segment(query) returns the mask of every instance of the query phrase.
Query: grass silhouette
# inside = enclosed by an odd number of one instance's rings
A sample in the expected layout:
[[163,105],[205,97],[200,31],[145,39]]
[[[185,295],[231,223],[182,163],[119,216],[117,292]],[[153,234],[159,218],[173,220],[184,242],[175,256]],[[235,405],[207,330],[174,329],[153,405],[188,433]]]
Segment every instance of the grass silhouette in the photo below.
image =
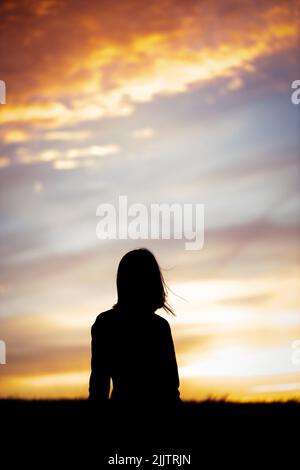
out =
[[[244,468],[247,462],[257,463],[258,455],[260,463],[270,464],[271,458],[278,462],[282,457],[286,460],[283,468],[287,468],[287,459],[292,457],[298,446],[298,442],[300,415],[300,403],[295,401],[264,403],[236,403],[224,400],[211,399],[201,402],[183,402],[179,410],[172,413],[161,410],[149,409],[149,404],[142,410],[123,409],[118,411],[109,404],[104,407],[94,406],[86,400],[30,400],[5,399],[0,401],[0,410],[2,437],[2,448],[10,449],[9,458],[12,465],[22,462],[28,458],[31,465],[42,464],[51,460],[62,463],[65,458],[68,465],[83,457],[85,468],[95,465],[95,459],[99,464],[96,468],[119,468],[108,465],[108,456],[117,454],[121,455],[190,454],[192,462],[189,468],[208,468],[226,463],[240,462],[240,468]],[[203,461],[208,459],[210,465],[203,467]]]

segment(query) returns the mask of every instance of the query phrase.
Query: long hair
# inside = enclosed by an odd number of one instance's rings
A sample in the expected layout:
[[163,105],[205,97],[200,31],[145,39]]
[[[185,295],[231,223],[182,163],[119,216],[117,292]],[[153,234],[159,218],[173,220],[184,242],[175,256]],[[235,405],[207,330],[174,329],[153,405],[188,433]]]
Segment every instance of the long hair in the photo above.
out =
[[148,249],[140,248],[131,251],[124,255],[119,264],[117,274],[117,288],[118,298],[117,303],[113,306],[127,309],[131,309],[135,310],[139,308],[143,308],[154,311],[157,309],[163,308],[165,311],[174,315],[172,307],[168,304],[167,299],[168,289],[158,264],[155,257]]

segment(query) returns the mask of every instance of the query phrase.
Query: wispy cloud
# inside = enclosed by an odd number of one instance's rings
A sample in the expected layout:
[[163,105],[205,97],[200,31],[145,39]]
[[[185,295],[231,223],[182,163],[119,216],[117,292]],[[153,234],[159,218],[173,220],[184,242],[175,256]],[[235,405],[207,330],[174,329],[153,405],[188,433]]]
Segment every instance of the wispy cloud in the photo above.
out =
[[148,139],[153,137],[155,133],[155,131],[150,127],[146,127],[138,129],[137,129],[132,132],[132,137],[135,139]]

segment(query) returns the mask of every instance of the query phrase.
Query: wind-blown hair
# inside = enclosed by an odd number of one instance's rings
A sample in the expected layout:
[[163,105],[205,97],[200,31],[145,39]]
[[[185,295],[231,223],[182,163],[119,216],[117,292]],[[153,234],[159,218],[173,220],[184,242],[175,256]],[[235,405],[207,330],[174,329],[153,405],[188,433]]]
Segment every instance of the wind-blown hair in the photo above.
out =
[[144,309],[154,311],[158,309],[163,308],[166,312],[174,314],[172,307],[168,304],[167,299],[168,289],[159,266],[154,255],[148,249],[140,248],[131,251],[124,255],[119,264],[117,275],[117,286],[118,300],[114,307],[119,307],[128,310]]

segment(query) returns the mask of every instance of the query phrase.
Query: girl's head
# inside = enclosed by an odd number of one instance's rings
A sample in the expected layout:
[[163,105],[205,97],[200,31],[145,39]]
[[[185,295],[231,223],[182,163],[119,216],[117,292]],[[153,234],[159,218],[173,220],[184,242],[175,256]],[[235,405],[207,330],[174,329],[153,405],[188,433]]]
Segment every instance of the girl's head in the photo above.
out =
[[159,266],[153,254],[148,249],[142,248],[133,250],[124,255],[119,264],[117,275],[117,284],[118,300],[116,306],[127,309],[132,309],[143,308],[154,311],[160,308],[164,308],[169,314],[174,312],[167,302],[167,287],[165,283]]

